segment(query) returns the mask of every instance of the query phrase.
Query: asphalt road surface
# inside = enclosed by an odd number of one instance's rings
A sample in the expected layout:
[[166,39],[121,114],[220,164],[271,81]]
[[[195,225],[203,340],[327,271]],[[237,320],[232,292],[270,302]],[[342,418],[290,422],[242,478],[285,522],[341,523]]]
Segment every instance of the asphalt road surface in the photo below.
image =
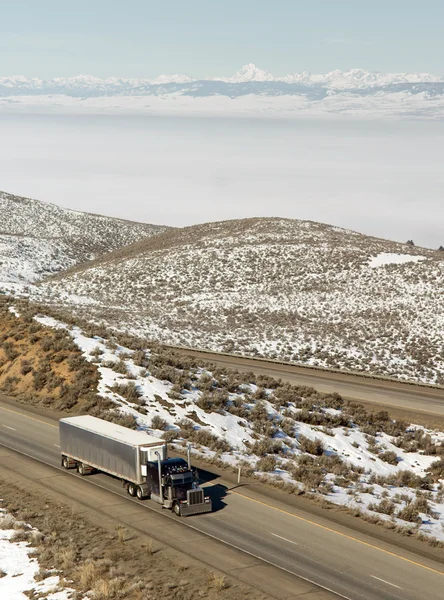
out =
[[[232,485],[217,478],[206,484],[208,492],[213,498],[216,510],[212,514],[180,519],[180,527],[190,527],[190,549],[192,536],[197,534],[203,540],[209,535],[247,553],[265,567],[270,564],[280,568],[283,576],[296,575],[335,593],[320,592],[319,598],[341,597],[356,600],[443,600],[444,566],[438,563],[338,525],[278,502],[274,504],[263,497],[241,487],[230,489]],[[61,465],[57,424],[37,416],[23,408],[0,403],[0,441],[4,454],[0,456],[0,465],[5,458],[5,448],[16,450],[55,467]],[[81,484],[88,486],[88,495],[99,494],[97,502],[107,494],[120,495],[123,508],[131,501],[118,481],[102,473],[83,478]],[[152,518],[153,510],[160,514],[154,516],[168,523],[179,520],[148,500],[137,517],[139,526],[143,521],[143,511]],[[63,472],[60,477],[48,478],[48,485],[57,485],[57,479],[63,479],[67,494],[79,477],[71,472]],[[296,598],[299,594],[291,594],[288,590],[277,597]],[[279,580],[274,587],[279,591]],[[117,503],[114,497],[111,506]]]
[[313,387],[322,392],[337,392],[345,398],[354,400],[374,403],[415,412],[421,412],[444,417],[444,387],[432,387],[409,384],[383,379],[375,379],[368,377],[307,368],[275,362],[245,358],[239,356],[205,352],[188,349],[182,351],[189,355],[195,356],[215,363],[220,366],[243,371],[251,371],[257,374],[263,374],[298,385]]

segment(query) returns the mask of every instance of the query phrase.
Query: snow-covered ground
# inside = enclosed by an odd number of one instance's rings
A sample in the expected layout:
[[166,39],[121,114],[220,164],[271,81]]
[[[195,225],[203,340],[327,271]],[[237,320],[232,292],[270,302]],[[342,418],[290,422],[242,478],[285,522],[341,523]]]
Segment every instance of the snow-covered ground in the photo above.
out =
[[127,332],[172,344],[277,359],[310,366],[361,372],[433,384],[444,384],[444,253],[365,236],[349,230],[308,221],[284,219],[250,219],[205,224],[173,231],[158,244],[156,236],[140,243],[137,252],[120,253],[116,260],[105,259],[62,276],[56,281],[40,284],[35,297],[56,305],[65,305],[79,314]]
[[369,263],[370,268],[375,268],[388,265],[394,264],[398,265],[401,264],[405,264],[411,262],[416,262],[427,259],[427,257],[419,255],[400,254],[381,252],[376,257],[372,257]]
[[[413,425],[389,435],[378,429],[375,436],[364,432],[365,424],[358,426],[344,408],[322,407],[310,408],[312,402],[297,397],[297,387],[293,391],[291,400],[279,400],[279,390],[258,388],[255,383],[243,383],[233,393],[227,390],[227,381],[213,379],[213,374],[201,367],[185,375],[190,376],[187,386],[155,377],[150,362],[150,351],[138,352],[98,337],[87,337],[79,327],[68,326],[50,317],[41,315],[34,318],[42,325],[66,329],[87,360],[96,363],[100,374],[99,394],[111,400],[121,412],[135,416],[139,428],[160,437],[164,433],[180,443],[186,430],[211,433],[209,439],[195,437],[194,451],[208,458],[217,458],[233,466],[247,465],[259,475],[264,475],[264,466],[268,475],[309,491],[314,490],[331,502],[344,505],[367,514],[375,514],[395,525],[406,526],[413,530],[444,541],[444,480],[409,488],[409,478],[424,478],[439,455],[425,454],[423,450],[408,451],[405,441],[419,433],[436,452],[444,443],[444,433]],[[417,506],[413,522],[405,522],[405,510]],[[309,441],[322,445],[321,457],[315,458]],[[321,474],[318,484],[312,482],[310,472]],[[319,425],[308,423],[310,415],[321,420]],[[136,392],[135,398],[125,394],[128,388]],[[308,475],[303,473],[304,465],[308,465]],[[280,445],[279,451],[273,450],[273,444]],[[323,468],[317,460],[325,462]],[[207,385],[203,391],[202,380]]]
[[[40,598],[47,600],[69,600],[74,590],[62,584],[60,577],[56,572],[42,579],[38,577],[40,568],[37,558],[30,556],[35,550],[32,543],[32,535],[38,535],[37,531],[32,529],[27,525],[16,521],[0,507],[0,600],[29,600],[29,593],[33,593]],[[31,542],[23,541],[15,541],[14,537],[22,530],[31,531]]]
[[165,230],[165,227],[139,223],[76,211],[36,200],[13,195],[0,191],[0,289],[15,289],[22,290],[29,284],[94,258]]

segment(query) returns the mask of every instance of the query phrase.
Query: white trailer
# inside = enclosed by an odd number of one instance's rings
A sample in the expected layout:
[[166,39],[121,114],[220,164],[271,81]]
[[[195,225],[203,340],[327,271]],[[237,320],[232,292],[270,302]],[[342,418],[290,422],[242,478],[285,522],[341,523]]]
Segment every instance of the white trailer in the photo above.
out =
[[149,497],[163,507],[171,509],[179,516],[193,515],[212,511],[211,497],[205,496],[204,491],[199,485],[196,472],[191,468],[191,454],[189,449],[188,462],[181,458],[167,458],[167,445],[162,439],[156,438],[140,431],[135,431],[92,416],[87,415],[61,419],[59,423],[61,458],[62,466],[67,469],[77,468],[78,473],[83,476],[96,471],[104,472],[120,479],[131,496],[137,496],[140,500]]
[[90,474],[93,470],[101,471],[122,479],[130,494],[141,499],[147,496],[146,480],[147,462],[157,462],[159,457],[164,461],[167,457],[167,448],[164,440],[150,436],[144,432],[132,430],[92,416],[87,415],[61,419],[59,423],[60,441],[60,446],[62,457],[62,466],[68,469],[76,467],[80,475]]

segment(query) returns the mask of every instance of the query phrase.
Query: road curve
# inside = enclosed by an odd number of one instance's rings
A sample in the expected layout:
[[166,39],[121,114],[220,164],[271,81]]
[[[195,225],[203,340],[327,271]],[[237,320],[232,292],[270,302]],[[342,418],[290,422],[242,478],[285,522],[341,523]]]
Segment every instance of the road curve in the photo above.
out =
[[181,349],[181,352],[215,363],[219,366],[266,375],[297,385],[313,387],[322,392],[337,392],[345,398],[357,401],[369,402],[399,409],[444,417],[444,388],[438,387],[409,384],[386,379],[380,379],[319,369],[305,368],[300,366],[223,354],[213,353],[190,349]]
[[[444,565],[397,548],[339,525],[332,525],[326,518],[318,518],[278,502],[272,505],[247,488],[230,488],[230,484],[219,477],[207,484],[207,489],[212,496],[217,510],[211,514],[180,520],[180,528],[190,528],[190,542],[186,542],[188,535],[182,534],[182,549],[192,552],[193,543],[203,546],[216,539],[228,544],[227,549],[241,550],[251,563],[248,568],[258,568],[258,580],[270,565],[280,569],[286,589],[281,589],[278,579],[272,585],[276,598],[298,598],[301,582],[312,587],[304,592],[307,598],[329,598],[340,597],[355,600],[419,600],[441,600],[444,581]],[[23,408],[0,403],[0,445],[26,454],[54,467],[59,467],[58,429],[55,422],[41,418]],[[103,498],[112,493],[113,500],[102,500],[106,511],[106,503],[115,510],[116,503],[115,496],[119,495],[123,513],[127,503],[133,501],[126,496],[119,482],[107,476],[99,474],[80,480],[82,486],[88,485],[88,495],[100,494]],[[139,527],[155,513],[156,518],[165,521],[158,528],[166,529],[178,526],[177,519],[151,502],[146,500],[146,517],[140,511],[134,524]],[[60,485],[68,495],[73,486],[80,485],[77,475],[63,472],[58,476],[48,478],[52,486]],[[0,466],[9,460],[7,449],[0,453]],[[320,587],[313,597],[313,583]],[[220,560],[223,565],[223,551]],[[244,568],[239,565],[239,573]]]

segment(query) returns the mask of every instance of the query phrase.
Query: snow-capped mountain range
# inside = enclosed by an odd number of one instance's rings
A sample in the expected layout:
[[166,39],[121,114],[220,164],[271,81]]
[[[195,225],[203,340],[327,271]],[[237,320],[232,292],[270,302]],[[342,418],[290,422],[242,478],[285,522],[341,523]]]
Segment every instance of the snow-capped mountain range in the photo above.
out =
[[260,117],[277,116],[288,118],[303,116],[347,115],[367,117],[372,116],[441,120],[444,115],[444,77],[426,73],[381,73],[355,69],[344,72],[337,70],[324,74],[299,73],[283,76],[275,76],[258,68],[253,64],[247,64],[231,77],[210,77],[194,79],[185,75],[161,75],[154,79],[125,78],[113,77],[102,79],[89,75],[44,80],[22,76],[0,77],[0,110],[15,111],[25,108],[65,111],[137,111],[150,114],[192,114],[250,116]]
[[[444,77],[426,73],[389,73],[371,72],[360,69],[354,69],[347,71],[334,70],[325,74],[315,74],[304,72],[282,76],[275,76],[270,73],[260,69],[253,64],[247,64],[230,77],[209,77],[197,79],[184,75],[161,75],[154,79],[126,78],[112,77],[103,79],[88,75],[80,75],[72,77],[61,77],[47,80],[22,76],[0,77],[0,96],[31,94],[64,94],[73,96],[82,95],[147,95],[177,91],[188,92],[189,95],[209,95],[216,94],[214,84],[282,84],[274,87],[267,86],[255,88],[258,91],[273,90],[278,93],[296,93],[300,91],[294,85],[315,89],[336,90],[376,90],[390,86],[397,86],[401,89],[421,85],[431,89],[438,89],[443,93]],[[223,90],[224,85],[217,90]],[[250,91],[254,94],[254,88]]]

